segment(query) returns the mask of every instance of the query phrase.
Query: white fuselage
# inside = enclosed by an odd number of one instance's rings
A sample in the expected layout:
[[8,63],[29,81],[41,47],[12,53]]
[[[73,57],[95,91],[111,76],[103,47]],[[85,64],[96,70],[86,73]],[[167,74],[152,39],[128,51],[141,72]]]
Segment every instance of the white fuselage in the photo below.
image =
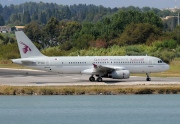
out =
[[[108,78],[119,79],[127,79],[130,77],[130,73],[146,73],[147,77],[146,81],[150,81],[149,73],[165,71],[169,69],[169,65],[165,63],[160,59],[155,57],[147,56],[90,56],[62,57],[48,57],[43,55],[26,35],[25,33],[21,31],[16,31],[18,32],[15,32],[20,53],[21,57],[20,59],[12,59],[13,63],[19,64],[40,70],[42,70],[64,74],[90,74],[89,80],[93,82],[94,81],[103,82],[102,77]],[[94,76],[98,77],[96,78],[96,80]]]
[[160,72],[165,71],[169,69],[169,65],[163,62],[159,58],[148,56],[89,56],[85,57],[87,56],[80,57],[82,56],[78,56],[74,57],[43,57],[29,58],[13,59],[12,61],[17,64],[22,64],[22,65],[37,69],[42,70],[53,72],[57,72],[63,74],[81,74],[83,70],[89,69],[94,67],[93,64],[100,65],[104,65],[116,67],[124,67],[132,73],[147,73]]

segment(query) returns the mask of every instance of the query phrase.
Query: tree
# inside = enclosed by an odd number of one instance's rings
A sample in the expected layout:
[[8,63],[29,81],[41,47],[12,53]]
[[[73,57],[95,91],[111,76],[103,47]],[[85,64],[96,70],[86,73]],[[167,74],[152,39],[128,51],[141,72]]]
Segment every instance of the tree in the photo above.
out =
[[4,40],[4,38],[0,33],[0,40]]
[[4,20],[8,20],[8,19],[11,14],[10,10],[8,6],[4,6],[3,10],[2,15],[4,19]]
[[71,22],[67,22],[63,25],[59,25],[60,27],[60,34],[58,38],[58,40],[61,44],[62,43],[69,41],[72,41],[74,35],[79,33],[82,27],[81,24],[75,21],[69,21]]
[[41,12],[40,15],[39,19],[41,23],[46,24],[47,22],[46,16],[47,16],[45,12]]
[[89,47],[89,43],[93,41],[94,41],[94,37],[92,35],[88,34],[83,34],[85,35],[80,35],[74,43],[74,45],[72,45],[79,49],[85,49]]
[[131,23],[137,24],[140,23],[148,23],[152,25],[154,25],[160,28],[164,27],[163,26],[160,16],[159,18],[155,13],[151,12],[147,12],[143,13],[138,11],[134,11],[130,10],[131,11],[121,11],[114,15],[113,14],[112,21],[112,26],[113,30],[119,33],[122,33],[124,31],[125,27]]
[[95,45],[95,47],[100,48],[107,48],[107,42],[106,41],[101,39],[97,39]]
[[22,16],[23,15],[19,14],[15,13],[16,14],[12,14],[9,18],[8,23],[12,24],[13,25],[23,25]]
[[48,35],[52,38],[56,38],[58,34],[58,28],[59,22],[56,18],[52,17],[52,19],[51,17],[45,27],[45,29]]
[[4,12],[3,11],[3,7],[0,3],[0,13]]
[[30,23],[31,19],[30,16],[29,11],[25,11],[23,15],[23,23],[26,24]]
[[36,42],[40,40],[41,36],[41,29],[40,24],[36,21],[32,21],[32,22],[26,25],[24,31],[25,29],[25,32],[29,38],[33,41],[37,41]]
[[141,23],[137,24],[131,23],[131,24],[127,26],[125,30],[120,37],[119,40],[118,44],[121,45],[126,44],[130,45],[135,44],[141,44],[146,43],[151,36],[155,37],[154,38],[151,42],[151,43],[156,40],[157,40],[158,36],[162,35],[162,30],[159,28],[148,23]]
[[66,19],[70,19],[71,17],[71,12],[68,6],[66,6],[63,8],[64,14],[64,18]]
[[148,23],[156,26],[160,28],[163,28],[162,19],[155,14],[154,12],[150,11],[151,12],[142,13],[143,18],[142,19],[143,24],[144,23]]
[[5,24],[5,22],[2,16],[0,14],[0,26],[6,25]]
[[145,12],[151,11],[151,8],[149,7],[144,7],[143,6],[142,11]]
[[40,19],[38,17],[38,13],[36,12],[34,12],[32,16],[32,20],[35,20],[33,21]]
[[171,35],[174,39],[175,40],[179,43],[177,44],[180,44],[180,26],[177,26],[173,32],[172,31]]

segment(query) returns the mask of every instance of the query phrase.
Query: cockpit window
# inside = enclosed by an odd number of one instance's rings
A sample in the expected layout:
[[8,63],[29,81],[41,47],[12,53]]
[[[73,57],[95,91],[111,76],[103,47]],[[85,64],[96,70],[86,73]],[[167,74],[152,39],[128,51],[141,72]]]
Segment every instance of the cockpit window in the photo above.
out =
[[159,60],[158,63],[163,63],[163,61],[161,60]]

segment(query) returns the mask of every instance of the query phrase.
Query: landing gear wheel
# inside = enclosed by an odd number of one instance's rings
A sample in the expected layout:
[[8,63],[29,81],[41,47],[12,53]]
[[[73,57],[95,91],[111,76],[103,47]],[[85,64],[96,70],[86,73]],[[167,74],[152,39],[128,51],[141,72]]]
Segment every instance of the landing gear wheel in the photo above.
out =
[[94,82],[95,80],[95,79],[92,75],[89,79],[89,81]]
[[101,77],[98,77],[97,80],[98,82],[102,82],[103,81]]
[[148,78],[145,80],[150,81],[151,81],[151,78]]
[[146,81],[151,81],[151,79],[149,75],[149,73],[146,73],[147,76]]

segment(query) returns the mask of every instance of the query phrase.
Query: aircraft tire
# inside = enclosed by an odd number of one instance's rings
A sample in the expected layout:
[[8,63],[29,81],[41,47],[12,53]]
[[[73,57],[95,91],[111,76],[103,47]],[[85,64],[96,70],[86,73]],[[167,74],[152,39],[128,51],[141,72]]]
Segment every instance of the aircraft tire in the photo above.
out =
[[102,82],[103,81],[101,77],[98,77],[97,80],[98,82]]
[[150,81],[151,81],[151,78],[148,78],[145,80]]
[[90,77],[89,80],[89,81],[94,82],[95,80],[95,78],[94,77]]

